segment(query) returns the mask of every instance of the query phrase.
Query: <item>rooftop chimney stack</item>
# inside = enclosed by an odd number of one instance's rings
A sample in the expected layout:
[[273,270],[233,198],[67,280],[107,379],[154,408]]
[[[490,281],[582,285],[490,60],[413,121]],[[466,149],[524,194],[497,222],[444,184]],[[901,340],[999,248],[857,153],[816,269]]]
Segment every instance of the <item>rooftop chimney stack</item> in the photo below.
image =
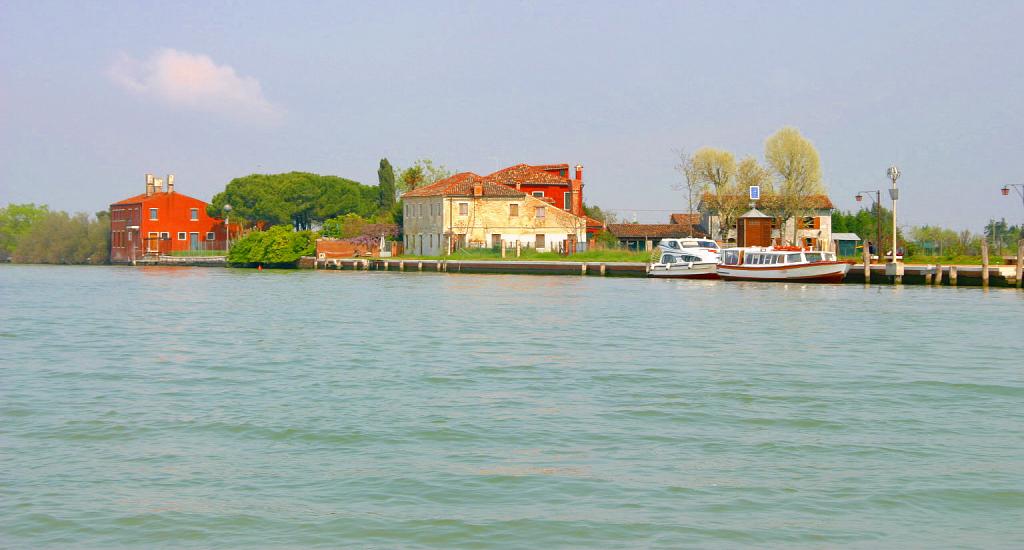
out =
[[167,193],[173,193],[174,191],[174,174],[168,174],[167,179]]
[[575,179],[578,180],[582,180],[583,172],[583,167],[580,163],[575,166]]
[[145,177],[146,187],[146,197],[152,196],[154,189],[154,175],[146,173]]
[[473,184],[473,196],[478,197],[483,196],[483,184],[478,182],[477,182]]

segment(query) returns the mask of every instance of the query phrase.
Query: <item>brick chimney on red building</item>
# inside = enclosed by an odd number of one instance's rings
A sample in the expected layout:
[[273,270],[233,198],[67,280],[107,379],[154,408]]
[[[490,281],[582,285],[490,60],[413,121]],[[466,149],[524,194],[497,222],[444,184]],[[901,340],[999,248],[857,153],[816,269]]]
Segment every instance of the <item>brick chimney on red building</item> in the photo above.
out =
[[583,183],[582,179],[583,173],[583,167],[581,164],[577,164],[575,168],[575,178],[570,180],[571,194],[571,198],[572,204],[570,210],[571,213],[577,216],[580,216],[584,215],[582,201],[582,191]]

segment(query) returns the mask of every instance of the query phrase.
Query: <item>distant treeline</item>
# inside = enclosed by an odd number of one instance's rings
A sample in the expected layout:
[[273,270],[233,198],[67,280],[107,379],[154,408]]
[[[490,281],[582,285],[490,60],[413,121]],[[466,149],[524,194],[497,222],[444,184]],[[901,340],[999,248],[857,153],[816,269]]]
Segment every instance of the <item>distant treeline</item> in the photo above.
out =
[[97,212],[94,217],[84,213],[69,214],[63,211],[50,211],[47,205],[23,204],[11,204],[0,209],[0,261],[10,261],[22,263],[77,264],[104,264],[109,262],[109,247],[110,225],[108,212]]

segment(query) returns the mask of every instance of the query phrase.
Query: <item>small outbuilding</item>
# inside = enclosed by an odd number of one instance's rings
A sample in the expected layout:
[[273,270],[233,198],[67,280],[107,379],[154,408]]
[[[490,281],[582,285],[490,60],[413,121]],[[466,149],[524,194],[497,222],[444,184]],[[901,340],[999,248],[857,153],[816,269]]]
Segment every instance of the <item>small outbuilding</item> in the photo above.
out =
[[834,248],[838,256],[853,256],[857,255],[857,249],[858,245],[861,241],[861,239],[856,233],[832,233],[832,239],[835,246]]
[[757,208],[753,208],[740,217],[737,224],[737,245],[741,247],[758,246],[771,246],[772,242],[772,218],[756,209]]

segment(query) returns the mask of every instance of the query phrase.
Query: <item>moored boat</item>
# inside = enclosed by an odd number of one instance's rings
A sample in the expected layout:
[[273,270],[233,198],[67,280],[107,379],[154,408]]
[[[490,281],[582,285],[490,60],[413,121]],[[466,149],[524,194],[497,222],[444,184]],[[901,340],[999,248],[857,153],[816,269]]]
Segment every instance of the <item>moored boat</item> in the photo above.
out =
[[732,248],[723,250],[721,263],[717,267],[717,274],[724,280],[835,283],[841,283],[852,264],[837,260],[834,252],[805,250],[797,247],[755,247],[753,248]]
[[687,248],[670,251],[663,248],[659,252],[658,258],[647,266],[648,277],[663,278],[719,279],[716,267],[719,261],[717,254],[708,250],[696,248]]

